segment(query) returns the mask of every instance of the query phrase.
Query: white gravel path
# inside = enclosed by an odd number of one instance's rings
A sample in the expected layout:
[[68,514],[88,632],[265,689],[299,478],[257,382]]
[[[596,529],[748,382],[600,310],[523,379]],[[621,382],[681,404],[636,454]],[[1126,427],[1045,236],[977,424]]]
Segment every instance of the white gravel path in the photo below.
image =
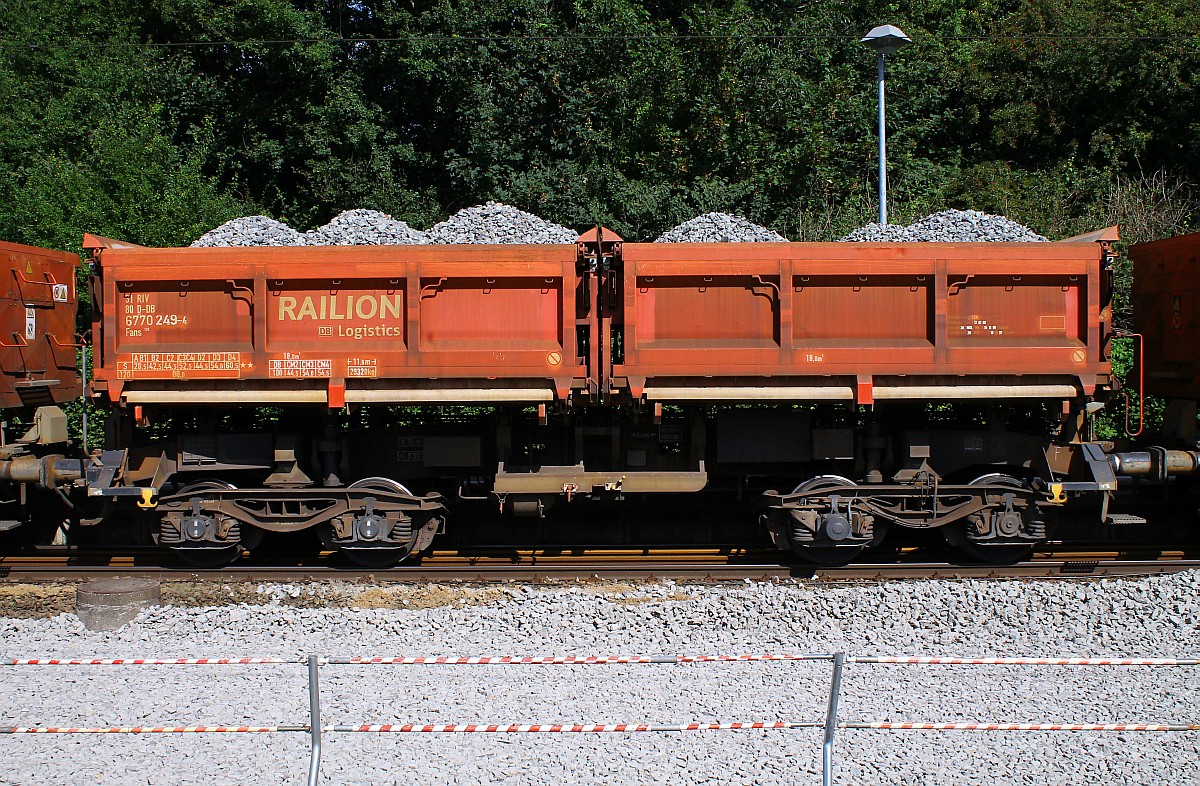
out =
[[[152,609],[117,633],[87,632],[71,614],[38,620],[0,618],[4,657],[201,657],[403,655],[725,654],[846,651],[854,654],[967,656],[1194,657],[1200,652],[1200,573],[1132,580],[1041,582],[942,581],[841,586],[755,583],[709,587],[658,585],[609,596],[586,588],[519,589],[490,605],[420,609],[305,609],[284,604],[305,587],[268,588],[261,606]],[[820,720],[825,710],[830,666],[820,661],[678,665],[508,666],[323,666],[324,723],[641,722]],[[632,734],[327,734],[322,784],[803,784],[820,782],[820,730]],[[851,665],[847,666],[840,719],[848,721],[1200,722],[1200,668]],[[837,739],[836,784],[1200,784],[1200,733],[845,731]],[[4,668],[0,688],[0,725],[302,724],[308,720],[304,665],[281,666]],[[0,736],[0,784],[303,784],[308,767],[305,734],[252,735]]]

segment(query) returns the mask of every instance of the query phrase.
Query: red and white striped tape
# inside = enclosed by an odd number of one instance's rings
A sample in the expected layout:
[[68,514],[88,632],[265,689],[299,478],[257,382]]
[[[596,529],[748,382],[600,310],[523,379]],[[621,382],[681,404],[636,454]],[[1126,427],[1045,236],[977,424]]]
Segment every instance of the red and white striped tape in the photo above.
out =
[[848,729],[915,730],[958,730],[981,731],[1191,731],[1200,730],[1200,724],[1112,723],[1059,724],[1055,723],[981,723],[959,722],[929,723],[905,722],[872,722],[870,723],[839,723],[837,727]]
[[402,733],[607,733],[630,732],[672,732],[763,729],[768,730],[781,730],[824,727],[824,722],[733,722],[729,723],[643,724],[400,724],[341,726],[326,726],[323,731],[335,732]]
[[[617,733],[740,730],[789,730],[824,727],[824,722],[752,722],[696,723],[682,724],[392,724],[348,726],[332,725],[322,727],[323,731],[341,733]],[[1044,731],[1165,732],[1200,731],[1200,724],[1115,723],[1058,724],[1054,723],[982,723],[960,722],[929,723],[913,722],[873,722],[865,723],[843,722],[837,724],[840,729],[888,730]],[[0,727],[0,734],[138,734],[310,732],[309,726],[186,726],[182,727]]]
[[329,663],[357,665],[480,665],[595,664],[619,663],[636,664],[659,662],[677,662],[677,657],[671,656],[666,660],[652,661],[653,656],[468,656],[464,657],[452,656],[399,656],[395,657],[353,657],[341,659],[330,659]]
[[[503,656],[420,656],[319,658],[321,664],[356,665],[575,665],[699,663],[832,660],[835,656],[822,654],[765,653],[761,654],[719,655]],[[905,656],[848,656],[847,662],[870,664],[948,665],[1121,666],[1200,666],[1200,658],[1065,658],[985,657],[974,658]],[[213,665],[276,665],[302,663],[307,659],[302,658],[110,658],[76,659],[46,658],[1,659],[0,666]]]
[[609,664],[660,664],[683,663],[833,660],[833,655],[777,653],[770,654],[714,655],[650,655],[578,656],[413,656],[328,658],[321,662],[343,665],[584,665]]
[[1101,658],[1060,658],[1054,659],[1019,657],[984,657],[978,658],[883,656],[851,656],[846,659],[850,662],[873,664],[955,665],[1048,665],[1061,666],[1065,665],[1088,666],[1191,666],[1200,665],[1200,659],[1157,658],[1135,659]]
[[0,727],[0,734],[148,734],[171,733],[252,733],[275,732],[308,732],[310,727],[304,726],[189,726],[185,727]]
[[163,659],[127,658],[97,659],[34,659],[8,659],[0,661],[0,665],[19,666],[88,666],[111,665],[272,665],[297,663],[303,661],[295,659],[263,658],[185,658]]

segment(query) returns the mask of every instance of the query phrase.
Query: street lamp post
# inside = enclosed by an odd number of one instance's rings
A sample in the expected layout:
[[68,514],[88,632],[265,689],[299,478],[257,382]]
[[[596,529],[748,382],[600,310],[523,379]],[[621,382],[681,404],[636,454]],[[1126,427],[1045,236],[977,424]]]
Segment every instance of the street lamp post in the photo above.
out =
[[885,56],[892,54],[912,42],[898,27],[883,24],[872,29],[861,41],[877,52],[878,114],[879,224],[887,225],[887,181],[886,158],[885,105]]

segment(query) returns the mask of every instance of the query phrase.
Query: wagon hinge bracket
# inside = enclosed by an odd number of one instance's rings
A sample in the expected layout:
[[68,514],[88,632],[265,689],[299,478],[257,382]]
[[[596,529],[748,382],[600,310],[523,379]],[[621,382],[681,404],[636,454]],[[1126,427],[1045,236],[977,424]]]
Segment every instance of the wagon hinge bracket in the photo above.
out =
[[621,267],[622,238],[610,230],[597,226],[577,237],[576,272],[584,282],[588,308],[587,331],[589,345],[588,360],[588,391],[598,401],[607,401],[611,387],[611,344],[612,318],[606,307],[606,288]]
[[597,226],[580,235],[576,241],[579,254],[579,267],[581,275],[585,272],[599,272],[621,268],[623,240],[618,234],[606,228]]

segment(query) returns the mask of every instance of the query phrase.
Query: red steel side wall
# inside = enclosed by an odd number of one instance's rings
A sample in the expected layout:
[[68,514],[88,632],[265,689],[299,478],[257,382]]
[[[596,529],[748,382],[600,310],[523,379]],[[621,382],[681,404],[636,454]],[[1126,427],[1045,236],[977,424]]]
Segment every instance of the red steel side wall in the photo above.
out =
[[99,258],[103,312],[96,318],[101,350],[96,370],[97,384],[114,398],[147,384],[185,389],[207,379],[206,386],[229,390],[250,382],[265,390],[293,387],[329,388],[332,406],[342,390],[368,388],[402,380],[414,386],[459,383],[538,386],[565,397],[573,378],[584,376],[575,352],[576,250],[569,246],[410,246],[277,248],[102,249]]
[[1111,369],[1103,350],[1106,296],[1101,276],[1103,254],[1097,242],[1007,244],[798,244],[625,244],[624,249],[624,363],[614,367],[614,375],[629,377],[632,387],[654,378],[872,376],[889,375],[1053,375],[1074,378],[1087,393]]
[[0,409],[64,403],[81,396],[81,382],[76,363],[76,317],[78,304],[75,272],[80,263],[77,255],[41,248],[0,242],[0,271],[3,302],[0,320]]
[[[466,381],[474,387],[542,387],[561,399],[588,379],[603,389],[577,341],[577,328],[594,331],[590,294],[576,275],[576,246],[428,246],[176,249],[103,248],[99,256],[103,310],[94,332],[102,338],[96,380],[114,398],[138,388],[210,389],[328,389],[331,407],[346,394],[402,382],[411,389]],[[624,355],[606,376],[627,381],[635,395],[655,380],[736,380],[730,390],[765,380],[847,378],[867,396],[876,377],[935,378],[951,385],[988,378],[1054,378],[1090,395],[1111,371],[1105,352],[1108,298],[1103,249],[1094,241],[1032,244],[625,244],[616,283],[601,315],[622,332],[620,342],[593,337],[590,344]]]

